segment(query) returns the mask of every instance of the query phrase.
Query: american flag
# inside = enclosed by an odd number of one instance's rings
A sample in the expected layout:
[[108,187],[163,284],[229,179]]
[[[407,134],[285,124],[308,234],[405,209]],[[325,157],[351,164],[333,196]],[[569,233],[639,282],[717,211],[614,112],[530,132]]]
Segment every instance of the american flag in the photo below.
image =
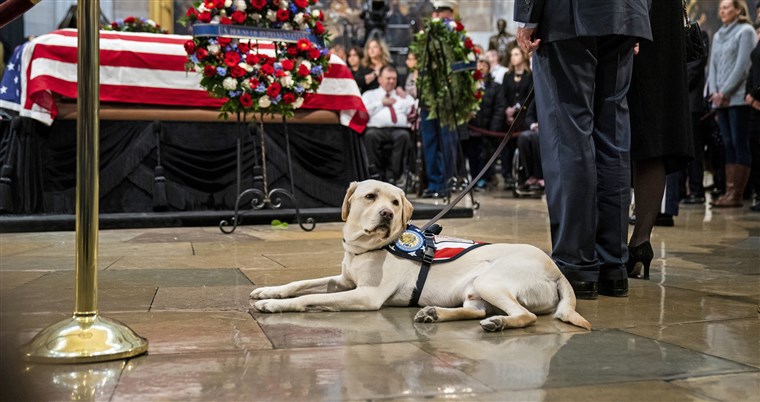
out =
[[[187,60],[183,44],[192,37],[181,35],[163,35],[100,31],[100,99],[104,102],[112,102],[195,107],[219,107],[224,101],[210,97],[200,85],[201,73],[185,72],[184,65]],[[8,85],[7,93],[19,91],[18,97],[1,98],[0,106],[19,111],[20,115],[30,117],[49,125],[53,122],[57,114],[56,95],[74,99],[77,95],[77,31],[73,29],[63,29],[39,36],[12,56],[17,62],[12,61],[16,75],[13,89]],[[317,93],[306,97],[302,108],[340,111],[340,122],[358,132],[363,131],[369,118],[358,88],[349,69],[341,59],[332,55],[329,68]],[[261,43],[260,52],[274,54],[272,44]],[[5,76],[2,85],[7,81]]]
[[0,83],[0,107],[16,111],[20,111],[21,87],[21,70],[20,65],[21,57],[24,47],[29,43],[25,43],[16,47],[5,69],[4,74]]

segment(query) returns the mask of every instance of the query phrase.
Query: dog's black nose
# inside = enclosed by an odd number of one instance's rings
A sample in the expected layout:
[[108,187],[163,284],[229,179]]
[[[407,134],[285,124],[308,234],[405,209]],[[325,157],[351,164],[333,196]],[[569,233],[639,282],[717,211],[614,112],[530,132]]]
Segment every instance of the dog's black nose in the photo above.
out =
[[389,209],[388,208],[384,208],[380,210],[379,214],[381,215],[383,219],[388,220],[392,220],[394,216],[393,212]]

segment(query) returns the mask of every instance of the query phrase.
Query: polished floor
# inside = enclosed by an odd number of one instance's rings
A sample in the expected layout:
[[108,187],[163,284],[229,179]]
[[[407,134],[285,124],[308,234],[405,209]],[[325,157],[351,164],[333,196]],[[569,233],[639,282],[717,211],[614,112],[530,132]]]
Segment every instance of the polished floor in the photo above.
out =
[[[124,361],[77,365],[35,365],[22,362],[16,349],[44,327],[70,315],[74,306],[74,232],[0,234],[0,399],[7,400],[219,401],[416,400],[519,401],[759,401],[760,393],[760,214],[746,210],[717,210],[684,206],[673,227],[656,227],[653,237],[655,256],[651,281],[632,280],[629,297],[579,301],[577,310],[595,326],[590,333],[543,315],[533,327],[485,334],[476,321],[425,324],[413,323],[414,308],[392,308],[371,312],[261,314],[252,311],[247,295],[256,287],[339,273],[342,256],[340,224],[319,224],[314,232],[248,225],[227,236],[214,227],[101,231],[99,253],[99,306],[103,315],[123,322],[150,341],[149,354]],[[550,246],[545,201],[536,199],[516,199],[507,193],[495,191],[477,195],[482,206],[473,219],[443,220],[444,234],[484,241],[530,243],[548,251]]]

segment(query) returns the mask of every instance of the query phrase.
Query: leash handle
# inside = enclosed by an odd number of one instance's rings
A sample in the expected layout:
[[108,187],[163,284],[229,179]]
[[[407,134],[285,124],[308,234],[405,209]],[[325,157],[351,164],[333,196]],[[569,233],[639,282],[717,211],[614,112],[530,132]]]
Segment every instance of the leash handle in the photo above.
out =
[[486,164],[476,177],[470,182],[466,188],[462,191],[441,211],[424,225],[420,228],[424,231],[428,230],[431,226],[440,219],[447,213],[467,194],[471,191],[474,186],[494,163],[508,143],[517,129],[524,119],[528,109],[532,106],[534,99],[534,92],[532,86],[523,103],[523,106],[519,111],[508,131],[505,137],[504,137],[494,153]]

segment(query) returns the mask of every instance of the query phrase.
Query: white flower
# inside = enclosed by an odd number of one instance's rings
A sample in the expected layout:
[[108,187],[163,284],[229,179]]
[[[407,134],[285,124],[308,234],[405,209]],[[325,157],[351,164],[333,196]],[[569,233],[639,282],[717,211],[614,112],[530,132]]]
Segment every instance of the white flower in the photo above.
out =
[[473,53],[469,53],[467,57],[469,61],[476,61],[475,54]]
[[275,22],[277,20],[277,16],[275,11],[270,9],[270,10],[267,11],[267,20],[268,18],[271,22]]
[[196,64],[194,67],[195,72],[198,72],[199,73],[204,71],[204,68],[201,67],[201,65]]
[[434,23],[442,21],[440,20],[442,19],[435,17],[437,18],[433,18],[431,21]]
[[156,27],[156,22],[151,19],[146,19],[144,23],[153,27]]
[[294,109],[298,109],[303,105],[304,101],[303,97],[298,97],[293,104]]
[[260,21],[262,17],[261,14],[255,13],[251,14],[249,14],[250,18],[251,18],[255,21]]
[[293,86],[294,82],[292,76],[288,75],[280,78],[280,82],[283,87],[290,88]]
[[240,83],[240,86],[248,90],[252,89],[251,88],[250,80],[246,80],[248,79],[244,80]]
[[212,44],[214,45],[209,45],[207,50],[208,50],[210,54],[215,55],[217,55],[218,54],[220,50],[220,46],[217,44]]
[[223,80],[223,87],[228,90],[231,91],[236,89],[238,85],[238,83],[237,79],[230,77],[228,77]]
[[279,4],[279,8],[282,9],[287,9],[289,5],[288,1],[284,0],[281,0]]
[[314,19],[318,19],[320,15],[319,10],[313,10],[312,12],[312,16]]
[[260,98],[258,103],[261,108],[268,108],[270,105],[271,107],[271,102],[270,98],[266,95],[265,95]]
[[210,23],[213,24],[219,24],[221,17],[218,15],[213,17]]
[[242,62],[237,65],[249,73],[253,71],[253,66],[249,65],[248,63]]
[[293,30],[293,26],[291,24],[286,22],[285,24],[284,22],[281,28],[284,30]]
[[449,27],[453,28],[451,29],[456,29],[456,25],[457,26],[456,22],[452,20],[448,22]]
[[294,18],[293,21],[297,24],[301,24],[303,23],[304,15],[303,13],[297,13]]
[[304,82],[305,85],[304,86],[308,88],[309,87],[311,87],[313,81],[311,75],[309,75],[305,77]]
[[233,1],[231,0],[226,0],[224,4],[224,7],[228,8],[229,7],[232,5]]
[[305,30],[310,27],[309,26],[307,22],[306,24],[305,22],[301,24],[300,25],[300,30]]
[[235,0],[234,2],[236,10],[242,11],[246,10],[247,7],[246,2],[247,1],[241,0]]
[[200,13],[204,12],[209,11],[205,6],[204,3],[201,3],[197,8],[198,12]]
[[301,63],[301,65],[304,65],[307,69],[311,70],[312,68],[312,64],[307,60],[303,60]]

